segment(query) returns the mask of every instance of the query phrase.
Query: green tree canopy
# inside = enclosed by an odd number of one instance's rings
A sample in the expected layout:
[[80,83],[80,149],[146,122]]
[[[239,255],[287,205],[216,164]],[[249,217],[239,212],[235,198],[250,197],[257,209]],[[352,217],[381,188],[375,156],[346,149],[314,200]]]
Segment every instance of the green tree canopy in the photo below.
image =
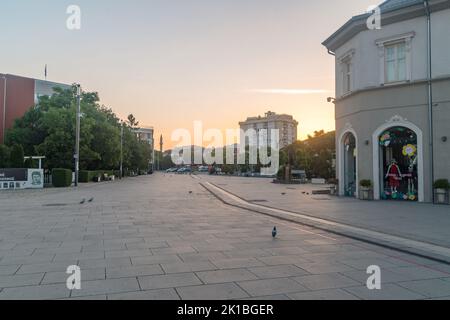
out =
[[[76,86],[71,86],[73,88],[64,90],[56,87],[52,96],[43,96],[39,98],[38,104],[33,107],[21,118],[16,120],[13,127],[6,134],[6,144],[10,146],[15,145],[21,145],[28,156],[37,155],[46,157],[44,164],[46,168],[74,168],[74,150],[76,130],[76,111],[77,107]],[[80,160],[80,169],[89,170],[105,170],[118,169],[120,164],[121,121],[110,108],[99,104],[99,95],[95,92],[82,92],[81,101]],[[123,147],[124,161],[124,168],[147,170],[151,159],[151,151],[149,146],[139,141],[132,128],[139,124],[134,117],[129,117],[130,125],[124,125],[124,143]]]
[[10,167],[15,168],[23,168],[24,164],[24,150],[22,146],[18,144],[14,144],[11,148],[10,155],[10,164],[9,162]]

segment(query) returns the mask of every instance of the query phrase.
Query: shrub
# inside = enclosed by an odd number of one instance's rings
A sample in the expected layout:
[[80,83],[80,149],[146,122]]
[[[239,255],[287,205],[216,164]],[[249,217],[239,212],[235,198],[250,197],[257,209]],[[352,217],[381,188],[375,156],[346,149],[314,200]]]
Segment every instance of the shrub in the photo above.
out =
[[450,189],[450,184],[448,180],[446,179],[439,179],[434,182],[434,188],[437,189],[443,189],[447,190]]
[[361,180],[360,182],[360,186],[365,188],[369,188],[372,187],[372,183],[371,180],[365,179],[366,180]]
[[72,171],[69,169],[61,169],[57,168],[52,170],[52,182],[54,187],[70,187],[72,184]]
[[24,166],[24,151],[22,146],[16,144],[11,147],[10,156],[10,166],[13,168],[23,168]]
[[92,181],[94,176],[94,172],[86,170],[80,170],[79,173],[79,182],[82,183],[87,183]]
[[10,150],[6,145],[0,144],[0,168],[7,168],[9,167],[10,151]]

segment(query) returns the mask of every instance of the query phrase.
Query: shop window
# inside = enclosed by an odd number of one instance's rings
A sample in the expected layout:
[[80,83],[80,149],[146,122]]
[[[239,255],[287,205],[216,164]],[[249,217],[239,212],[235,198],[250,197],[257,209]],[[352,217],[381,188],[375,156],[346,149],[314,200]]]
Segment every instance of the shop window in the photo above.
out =
[[417,149],[417,136],[415,132],[405,127],[393,127],[382,133],[379,139],[380,148],[382,149],[380,163],[383,181],[381,193],[381,198],[388,200],[417,201],[418,197]]

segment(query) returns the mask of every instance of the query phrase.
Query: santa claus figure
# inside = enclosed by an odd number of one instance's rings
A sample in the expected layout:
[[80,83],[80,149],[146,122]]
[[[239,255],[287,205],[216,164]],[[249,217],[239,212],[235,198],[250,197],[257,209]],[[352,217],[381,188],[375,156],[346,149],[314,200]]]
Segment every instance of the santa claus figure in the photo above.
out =
[[402,180],[402,175],[399,167],[395,159],[393,159],[390,164],[387,171],[386,177],[388,180],[389,185],[392,193],[397,193],[397,189],[400,185],[400,181]]

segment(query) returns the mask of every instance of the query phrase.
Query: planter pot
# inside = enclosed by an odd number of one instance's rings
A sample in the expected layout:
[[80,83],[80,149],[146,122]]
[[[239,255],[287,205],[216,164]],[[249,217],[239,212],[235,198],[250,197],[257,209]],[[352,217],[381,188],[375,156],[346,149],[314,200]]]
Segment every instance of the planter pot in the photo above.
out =
[[372,199],[371,194],[372,196],[372,189],[367,187],[360,187],[360,200],[370,200]]
[[337,195],[337,187],[336,185],[332,185],[330,188],[330,195]]
[[435,203],[440,204],[449,204],[449,191],[445,189],[435,189]]

